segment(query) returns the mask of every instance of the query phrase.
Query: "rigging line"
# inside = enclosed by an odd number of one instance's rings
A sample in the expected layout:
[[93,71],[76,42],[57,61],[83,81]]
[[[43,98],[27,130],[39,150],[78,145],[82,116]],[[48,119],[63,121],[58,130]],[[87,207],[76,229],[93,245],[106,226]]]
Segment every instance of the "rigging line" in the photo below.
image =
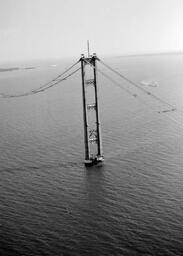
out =
[[76,65],[81,61],[79,60],[76,62],[68,68],[62,73],[55,78],[56,79],[60,77],[69,71]]
[[129,90],[125,88],[119,83],[117,82],[108,75],[107,75],[98,68],[97,71],[100,73],[116,85],[121,89],[125,91],[130,95],[136,98],[137,99],[143,104],[152,110],[152,111],[160,114],[162,111],[157,110],[157,109],[144,101],[138,94],[134,93],[133,93]]
[[[162,111],[157,111],[157,109],[154,109],[156,108],[152,106],[143,101],[140,97],[139,99],[139,95],[136,94],[136,97],[134,93],[134,96],[133,93],[129,91],[129,90],[125,88],[127,90],[130,92],[130,96],[131,95],[140,101],[145,105],[150,108],[153,112],[155,112],[159,114],[164,113],[169,120],[170,120],[177,124],[181,127],[181,124],[183,124],[177,121],[179,120],[177,120],[172,117],[169,117],[171,116],[166,114],[169,112],[171,112],[175,110],[175,107],[174,107],[169,111],[164,112]],[[96,68],[93,64],[86,60],[85,61],[85,62],[92,66],[92,67],[101,73],[107,78],[109,79],[116,84],[122,89],[124,89],[124,87],[123,87],[118,83],[111,78],[100,70],[100,69],[97,68],[97,70]],[[169,104],[168,102],[167,104]],[[171,104],[170,105],[171,107]]]
[[[149,107],[152,111],[157,113],[159,114],[163,113],[168,118],[175,123],[181,128],[182,128],[182,122],[179,121],[175,119],[167,113],[174,111],[175,110],[179,110],[179,115],[182,116],[180,112],[181,112],[180,110],[176,108],[172,105],[167,102],[166,102],[160,98],[154,95],[150,94],[151,97],[152,95],[154,99],[154,96],[156,100],[169,106],[171,106],[171,109],[169,110],[161,111],[157,111],[157,109],[154,109],[156,108],[152,106],[143,101],[141,98],[139,100],[139,95],[133,96],[140,101],[145,105]],[[147,91],[149,96],[149,92],[142,88],[138,85],[132,81],[127,78],[126,80],[131,83],[131,82],[134,83],[135,87],[139,88],[140,89],[146,93],[147,93]],[[84,61],[93,67],[93,68],[99,71],[98,67],[97,69],[96,69],[94,65],[88,61],[86,60]],[[121,85],[118,83],[117,83],[120,88],[123,89]],[[117,71],[113,71],[113,69],[111,70],[116,73],[118,73]],[[119,73],[119,75],[123,77],[124,76]],[[105,76],[108,77],[108,75]],[[113,80],[112,78],[111,82]],[[130,94],[132,94],[131,91]],[[101,72],[103,73],[102,70]],[[100,62],[100,59],[99,60]]]
[[66,80],[81,69],[80,66],[79,68],[75,70],[71,73],[63,78],[59,80],[53,84],[51,84],[51,85],[41,89],[37,90],[33,90],[29,92],[24,93],[15,95],[10,95],[2,94],[0,95],[4,98],[15,98],[27,96],[36,94],[44,91],[56,85],[61,82]]
[[170,116],[168,116],[171,120],[180,126],[181,129],[182,127],[182,123],[180,119],[178,122],[178,120]]
[[112,78],[108,75],[106,74],[98,68],[97,71],[103,75],[105,77],[115,84],[120,88],[122,89],[129,94],[134,97],[137,97],[137,94],[132,93],[132,92],[124,87],[119,83],[117,82]]
[[[182,117],[183,119],[183,111],[181,109],[177,108],[177,113],[181,119]],[[183,123],[180,119],[179,121],[182,126],[183,124]],[[177,122],[178,124],[178,119]]]
[[52,87],[65,80],[66,80],[81,69],[81,67],[78,68],[71,73],[65,77],[55,82],[55,83],[48,86],[42,89],[33,91],[35,93],[42,92]]
[[76,62],[68,68],[63,72],[57,76],[57,77],[52,80],[53,81],[55,81],[69,71],[81,61],[79,60]]
[[119,76],[137,88],[142,91],[146,94],[150,96],[160,102],[170,107],[171,107],[172,110],[175,110],[176,109],[175,106],[174,106],[171,104],[162,99],[143,88],[139,85],[130,79],[120,73],[108,65],[104,63],[104,62],[99,59],[100,62],[107,68],[113,72],[117,75]]
[[174,128],[176,133],[176,131],[179,132],[180,132],[180,128],[182,131],[183,125],[183,124],[181,120],[176,120],[178,119],[174,116],[170,116],[169,114],[165,113],[165,116],[171,121],[173,122],[178,126]]
[[[122,75],[117,71],[116,71],[109,67],[110,70],[113,71],[119,75],[123,78],[131,83],[132,82],[135,86],[148,94],[148,95],[153,96],[153,98],[157,99],[158,101],[167,105],[171,107],[171,109],[170,110],[160,111],[155,110],[155,108],[154,108],[148,104],[146,103],[141,99],[138,99],[142,101],[142,103],[148,106],[154,111],[158,112],[159,114],[163,113],[164,114],[172,121],[177,124],[181,127],[182,127],[182,125],[181,121],[179,121],[168,115],[166,114],[168,113],[176,110],[178,111],[177,114],[179,111],[179,116],[183,117],[182,116],[181,113],[183,113],[183,111],[182,111],[176,107],[172,105],[151,93],[149,94],[149,92],[142,88],[138,85],[135,83]],[[109,66],[105,64],[104,64],[104,66]],[[136,98],[139,98],[138,94]],[[100,61],[101,63],[101,60]],[[102,63],[103,65],[103,62]]]
[[58,78],[62,76],[70,70],[76,65],[79,63],[79,60],[76,62],[68,68],[63,72],[57,76],[57,77],[46,83],[36,89],[35,89],[30,92],[25,93],[17,95],[7,95],[3,93],[0,93],[1,97],[5,98],[18,97],[28,96],[33,94],[37,91],[41,90],[40,89],[44,88],[48,85],[52,83],[58,79]]
[[[149,108],[154,112],[156,112],[160,114],[162,112],[160,111],[159,111],[154,107],[147,103],[137,94],[132,93],[132,92],[123,86],[119,83],[117,82],[108,75],[106,74],[98,68],[97,67],[97,71],[107,78],[111,81],[121,89],[125,91],[129,94],[137,99],[142,103]],[[85,62],[92,66],[95,70],[96,69],[94,65],[86,60],[85,61]]]
[[69,67],[63,72],[56,77],[54,78],[50,81],[44,84],[35,90],[43,89],[41,88],[43,88],[53,82],[54,82],[59,78],[69,71],[75,66],[79,63],[79,59],[78,61],[74,63],[74,64]]
[[[36,89],[35,89],[30,92],[26,93],[20,95],[20,97],[27,96],[33,94],[38,91],[39,93],[39,91],[41,92],[43,88],[44,88],[50,84],[56,81],[58,80],[57,79],[62,76],[69,71],[76,65],[80,62],[78,61],[76,62],[68,68],[63,72],[57,76],[57,77],[46,83]],[[62,82],[60,81],[67,79],[67,76],[66,78],[59,80],[58,81],[58,82]],[[15,96],[12,95],[11,97],[18,97],[17,95]],[[58,83],[54,83],[54,85],[56,84]],[[2,94],[1,94],[1,95],[5,96]]]

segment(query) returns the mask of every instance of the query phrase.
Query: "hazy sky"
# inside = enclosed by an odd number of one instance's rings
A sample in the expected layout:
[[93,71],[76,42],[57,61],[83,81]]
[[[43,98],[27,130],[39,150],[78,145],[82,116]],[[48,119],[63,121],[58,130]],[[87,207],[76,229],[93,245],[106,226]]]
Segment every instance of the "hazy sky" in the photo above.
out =
[[170,51],[183,51],[183,0],[0,0],[0,61],[5,60],[48,58],[74,56],[77,58],[86,48],[86,40],[89,39],[91,43],[91,50],[101,55],[108,54],[116,54],[140,53]]

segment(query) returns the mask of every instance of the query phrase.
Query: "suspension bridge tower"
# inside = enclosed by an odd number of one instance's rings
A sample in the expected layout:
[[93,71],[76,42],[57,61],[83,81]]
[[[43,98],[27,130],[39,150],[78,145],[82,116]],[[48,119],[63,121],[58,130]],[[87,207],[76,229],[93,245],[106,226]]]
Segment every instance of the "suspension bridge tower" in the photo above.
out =
[[89,43],[88,45],[88,56],[86,57],[82,53],[80,60],[81,64],[82,86],[83,111],[84,133],[85,155],[85,166],[91,166],[100,163],[104,161],[102,150],[102,146],[101,129],[99,114],[98,92],[97,75],[97,60],[99,60],[95,53],[92,55],[89,54]]

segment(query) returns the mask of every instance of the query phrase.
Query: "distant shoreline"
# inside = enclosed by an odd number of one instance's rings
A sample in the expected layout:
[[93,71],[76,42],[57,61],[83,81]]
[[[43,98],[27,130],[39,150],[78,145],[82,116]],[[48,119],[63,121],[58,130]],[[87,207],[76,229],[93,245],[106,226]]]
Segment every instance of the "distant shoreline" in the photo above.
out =
[[124,57],[138,57],[143,56],[141,57],[145,56],[144,57],[152,56],[167,55],[183,55],[183,52],[160,52],[158,53],[145,53],[139,54],[141,53],[137,54],[128,54],[124,55],[116,56],[117,58]]
[[21,68],[17,67],[13,67],[11,68],[0,68],[0,72],[10,72],[12,71],[23,70],[36,69],[36,67],[29,67]]

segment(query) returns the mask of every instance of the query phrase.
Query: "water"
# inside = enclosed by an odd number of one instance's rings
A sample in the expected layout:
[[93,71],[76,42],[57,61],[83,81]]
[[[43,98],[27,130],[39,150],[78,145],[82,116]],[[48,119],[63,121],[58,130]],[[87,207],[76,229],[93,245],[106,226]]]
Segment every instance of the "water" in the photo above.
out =
[[[84,150],[83,141],[82,106],[80,73],[47,91],[33,96],[7,99],[0,98],[0,164],[0,254],[9,256],[78,255],[182,255],[183,219],[183,170],[183,148],[182,144],[183,130],[183,113],[178,111],[161,114],[156,112],[168,107],[159,103],[123,82],[121,84],[139,94],[139,99],[132,97],[103,77],[99,75],[100,95],[100,104],[105,162],[104,166],[100,167],[95,166],[88,169],[83,165]],[[106,62],[138,83],[144,88],[183,109],[182,69],[183,65],[183,55],[161,55],[155,56],[118,57],[105,59]],[[40,63],[39,68],[27,70],[23,69],[0,73],[0,92],[7,93],[21,93],[37,87],[51,79],[73,62],[71,61],[58,61],[54,63]],[[156,86],[151,86],[154,80]]]

